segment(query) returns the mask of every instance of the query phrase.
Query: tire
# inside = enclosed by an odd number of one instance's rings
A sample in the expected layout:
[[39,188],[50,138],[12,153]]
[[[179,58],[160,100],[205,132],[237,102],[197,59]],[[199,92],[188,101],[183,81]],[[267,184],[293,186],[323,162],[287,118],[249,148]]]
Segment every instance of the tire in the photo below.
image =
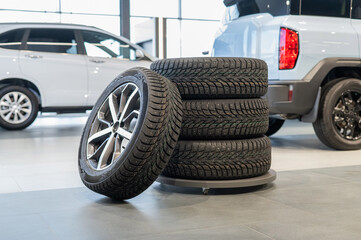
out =
[[269,124],[268,129],[266,133],[266,136],[270,136],[274,134],[280,130],[284,123],[286,121],[284,120],[270,117],[269,120]]
[[26,88],[19,86],[8,86],[0,89],[0,126],[5,129],[10,130],[20,130],[24,129],[33,123],[37,116],[39,109],[39,104],[37,98],[33,92]]
[[[121,74],[107,87],[95,105],[88,119],[82,135],[79,151],[79,166],[80,176],[84,184],[90,189],[96,192],[118,200],[128,199],[137,196],[152,184],[165,167],[169,160],[175,147],[180,133],[182,108],[179,92],[169,80],[145,68],[133,68]],[[112,112],[110,106],[114,107]]]
[[260,136],[265,134],[268,128],[268,104],[266,100],[262,99],[226,99],[222,100],[183,100],[183,118],[180,139],[196,139],[200,140],[217,139],[235,139],[255,137]]
[[361,149],[361,79],[345,79],[340,81],[330,82],[323,87],[319,110],[317,119],[313,126],[317,136],[326,146],[339,150],[354,150]]
[[247,58],[204,57],[202,58],[185,58],[165,59],[153,62],[151,65],[151,69],[166,77],[175,83],[178,88],[183,99],[214,99],[251,98],[260,97],[266,94],[268,86],[268,70],[267,65],[263,60]]
[[179,141],[171,159],[167,166],[162,173],[165,176],[175,178],[199,180],[226,180],[248,178],[265,174],[270,169],[271,161],[271,143],[267,136],[253,139],[214,141]]

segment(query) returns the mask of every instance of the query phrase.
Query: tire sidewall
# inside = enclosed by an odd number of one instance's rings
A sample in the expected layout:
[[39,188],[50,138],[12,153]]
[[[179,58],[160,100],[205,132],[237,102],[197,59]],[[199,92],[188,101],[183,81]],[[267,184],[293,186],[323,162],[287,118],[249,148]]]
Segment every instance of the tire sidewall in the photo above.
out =
[[[124,73],[111,82],[101,95],[94,106],[89,116],[83,131],[79,149],[79,159],[78,163],[79,167],[79,172],[82,180],[88,184],[98,184],[105,181],[121,168],[136,144],[144,122],[145,116],[147,115],[148,97],[148,85],[144,75],[139,71],[133,69]],[[90,166],[87,160],[87,140],[88,140],[92,125],[97,116],[97,114],[100,108],[109,95],[121,85],[128,83],[134,83],[139,89],[140,97],[141,99],[139,119],[132,137],[127,145],[128,146],[109,168],[101,170],[96,170],[91,167]]]
[[0,117],[0,126],[8,130],[20,130],[25,128],[32,124],[36,118],[39,110],[39,103],[37,98],[34,93],[30,90],[21,86],[8,86],[1,89],[0,90],[0,99],[7,93],[15,91],[20,92],[26,95],[29,99],[31,103],[32,107],[32,111],[30,115],[27,120],[21,123],[17,124],[13,124],[9,123]]
[[323,113],[324,122],[323,120],[324,128],[323,126],[324,131],[331,131],[334,137],[335,138],[331,140],[336,143],[342,149],[355,149],[361,147],[361,138],[355,141],[347,140],[340,136],[336,129],[334,125],[333,118],[333,111],[342,93],[348,90],[355,90],[361,93],[361,80],[353,79],[348,79],[339,82],[332,86],[327,93],[324,100]]

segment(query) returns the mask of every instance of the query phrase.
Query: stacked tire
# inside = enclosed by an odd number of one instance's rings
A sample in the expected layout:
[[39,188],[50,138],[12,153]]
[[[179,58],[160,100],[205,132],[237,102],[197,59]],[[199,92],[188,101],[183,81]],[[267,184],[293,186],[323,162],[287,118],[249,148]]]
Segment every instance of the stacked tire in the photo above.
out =
[[270,140],[264,135],[268,129],[268,103],[260,97],[266,95],[268,85],[267,64],[263,61],[258,59],[238,58],[182,58],[180,59],[167,59],[156,61],[151,65],[151,69],[175,83],[181,95],[183,108],[183,116],[180,136],[172,156],[162,173],[166,177],[197,180],[229,180],[249,178],[259,176],[268,172],[271,164],[271,147]]

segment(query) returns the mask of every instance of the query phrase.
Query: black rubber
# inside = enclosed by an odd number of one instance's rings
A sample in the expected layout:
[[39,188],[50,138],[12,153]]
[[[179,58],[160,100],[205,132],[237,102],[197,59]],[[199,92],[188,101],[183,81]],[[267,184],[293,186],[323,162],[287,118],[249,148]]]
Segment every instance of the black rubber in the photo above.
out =
[[183,100],[183,118],[180,139],[197,139],[201,140],[216,139],[235,139],[255,137],[260,136],[265,134],[268,128],[268,117],[269,111],[267,101],[263,99],[219,99],[215,100]]
[[25,121],[21,123],[17,124],[13,124],[9,123],[6,121],[0,116],[0,127],[1,127],[8,130],[21,130],[26,128],[33,123],[36,118],[38,114],[39,108],[39,103],[37,98],[34,93],[30,90],[21,86],[8,86],[1,89],[0,90],[0,99],[6,94],[10,92],[17,91],[22,93],[26,95],[29,99],[31,103],[32,109],[29,118]]
[[[182,109],[180,95],[174,84],[165,78],[148,69],[142,68],[134,68],[123,73],[114,80],[106,89],[96,103],[89,117],[83,132],[79,152],[79,168],[81,179],[88,188],[99,193],[118,200],[128,199],[136,196],[145,190],[154,182],[165,167],[171,157],[180,133]],[[138,123],[128,144],[124,151],[110,167],[99,171],[92,169],[87,162],[87,152],[86,148],[90,130],[99,108],[106,99],[117,87],[126,82],[134,83],[138,86],[143,103],[141,106]]]
[[216,98],[220,99],[245,98],[251,98],[260,97],[266,94],[268,86],[268,70],[267,65],[263,60],[247,58],[224,57],[205,57],[201,58],[183,58],[165,59],[153,62],[151,65],[151,69],[168,78],[176,84],[183,99],[209,99]]
[[270,117],[269,120],[269,124],[268,129],[266,133],[266,136],[270,136],[274,134],[280,130],[283,125],[285,121],[286,120],[274,118]]
[[[322,92],[319,109],[317,120],[312,124],[316,134],[322,143],[331,148],[339,150],[356,150],[361,149],[361,138],[357,140],[350,140],[343,138],[340,134],[336,129],[333,122],[333,110],[336,105],[338,100],[343,92],[350,90],[354,90],[361,93],[361,79],[338,79],[340,80],[335,80],[328,83],[322,88]],[[361,117],[361,103],[358,103],[359,115],[357,116]]]
[[171,159],[162,174],[167,177],[200,180],[224,180],[239,179],[253,177],[265,174],[270,169],[271,163],[271,144],[268,137],[260,137],[260,138],[237,140],[211,141],[179,141]]

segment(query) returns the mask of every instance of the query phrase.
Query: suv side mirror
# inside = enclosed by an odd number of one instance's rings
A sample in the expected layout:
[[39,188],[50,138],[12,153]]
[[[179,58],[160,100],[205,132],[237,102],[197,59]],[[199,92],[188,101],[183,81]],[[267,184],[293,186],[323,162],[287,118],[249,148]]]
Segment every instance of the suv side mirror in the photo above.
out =
[[143,52],[141,50],[137,49],[135,53],[137,61],[138,60],[140,60],[144,58],[145,56]]

